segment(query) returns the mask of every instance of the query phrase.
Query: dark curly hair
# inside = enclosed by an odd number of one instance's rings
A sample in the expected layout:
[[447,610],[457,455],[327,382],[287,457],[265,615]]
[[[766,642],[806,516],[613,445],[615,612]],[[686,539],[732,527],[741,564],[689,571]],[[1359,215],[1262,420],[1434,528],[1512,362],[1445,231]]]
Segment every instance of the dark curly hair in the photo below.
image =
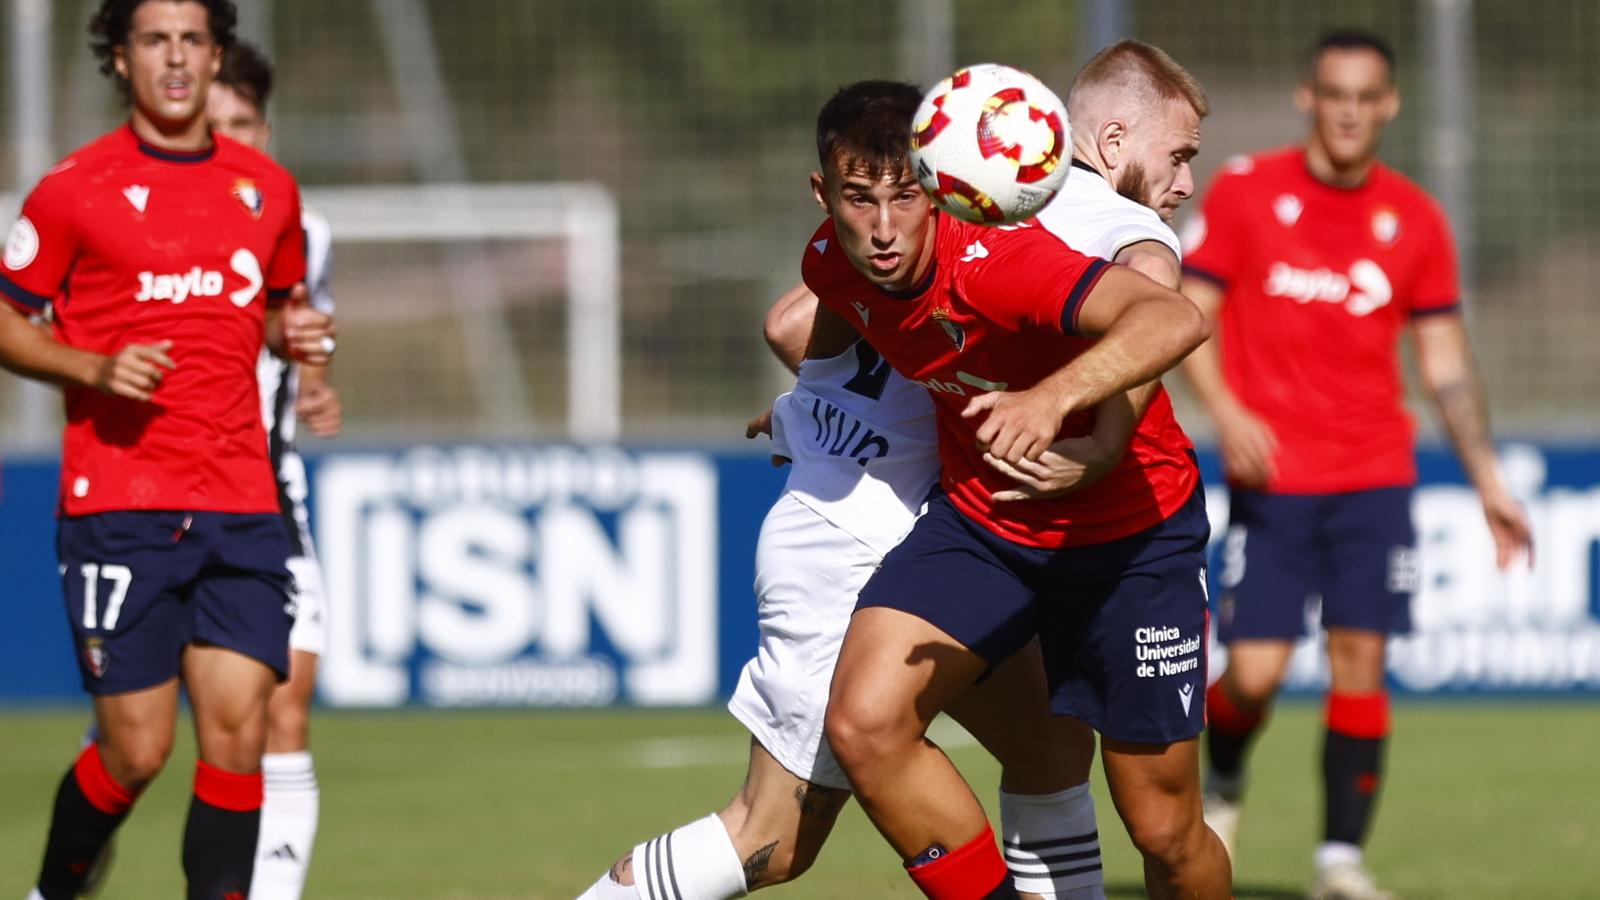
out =
[[[114,48],[125,45],[134,11],[145,2],[158,2],[158,0],[103,0],[99,9],[92,18],[87,30],[90,36],[89,46],[98,61],[101,73],[114,79],[126,99],[129,94],[128,82],[116,75]],[[225,51],[236,42],[237,11],[234,3],[229,0],[159,0],[159,2],[199,2],[207,9],[209,27],[213,41]]]

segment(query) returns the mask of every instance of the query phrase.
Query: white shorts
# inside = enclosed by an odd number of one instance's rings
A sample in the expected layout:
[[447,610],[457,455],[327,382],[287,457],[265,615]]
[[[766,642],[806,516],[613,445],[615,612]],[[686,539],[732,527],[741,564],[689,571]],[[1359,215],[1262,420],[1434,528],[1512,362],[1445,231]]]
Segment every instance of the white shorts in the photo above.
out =
[[848,782],[826,743],[823,732],[824,714],[834,667],[860,589],[880,562],[882,556],[787,493],[780,497],[763,521],[756,552],[756,591],[760,637],[757,654],[745,667],[727,707],[783,767],[801,779],[826,787],[849,789]]
[[291,595],[294,606],[294,621],[289,638],[289,649],[323,655],[326,646],[325,605],[325,592],[320,564],[315,556],[293,556],[286,563],[292,578]]

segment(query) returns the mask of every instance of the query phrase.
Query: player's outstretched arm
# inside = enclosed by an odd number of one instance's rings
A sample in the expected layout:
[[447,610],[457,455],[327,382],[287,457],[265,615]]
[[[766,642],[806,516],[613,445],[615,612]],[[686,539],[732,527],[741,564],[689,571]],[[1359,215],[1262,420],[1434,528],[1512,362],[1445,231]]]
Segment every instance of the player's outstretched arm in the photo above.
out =
[[1027,391],[993,392],[974,397],[962,414],[969,418],[987,414],[976,432],[979,448],[1013,464],[1022,459],[1037,461],[1050,446],[1066,415],[1158,378],[1207,337],[1206,319],[1188,299],[1123,266],[1109,267],[1081,303],[1077,319],[1079,333],[1097,339],[1089,349]]
[[45,330],[34,325],[14,309],[0,303],[0,366],[23,376],[60,385],[90,387],[112,395],[148,402],[164,375],[175,366],[166,352],[172,345],[167,341],[151,344],[128,344],[111,357],[61,344]]
[[1437,314],[1415,319],[1412,328],[1419,370],[1464,469],[1479,494],[1497,550],[1497,564],[1503,569],[1520,557],[1532,562],[1532,533],[1522,506],[1508,493],[1499,475],[1485,398],[1462,318],[1455,314]]
[[[1274,475],[1277,440],[1269,426],[1246,407],[1232,392],[1223,376],[1217,343],[1213,337],[1194,350],[1182,363],[1181,370],[1211,415],[1216,426],[1220,453],[1227,479],[1232,483],[1247,487],[1264,487]],[[1216,284],[1202,278],[1188,277],[1182,281],[1182,291],[1202,312],[1210,323],[1215,321],[1223,302],[1223,289]]]

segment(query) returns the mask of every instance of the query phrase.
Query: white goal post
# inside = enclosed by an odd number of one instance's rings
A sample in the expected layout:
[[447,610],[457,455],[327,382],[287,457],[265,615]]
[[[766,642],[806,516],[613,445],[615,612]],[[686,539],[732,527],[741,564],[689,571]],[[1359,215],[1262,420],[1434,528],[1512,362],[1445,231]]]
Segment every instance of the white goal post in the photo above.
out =
[[[447,243],[511,239],[563,239],[566,257],[568,438],[583,441],[615,441],[621,430],[620,242],[618,211],[611,191],[595,182],[537,183],[386,185],[306,189],[303,202],[328,219],[335,244],[345,241],[365,243],[431,241]],[[497,304],[498,294],[491,284],[477,301]],[[495,379],[500,391],[516,380]]]
[[[498,240],[561,240],[564,246],[567,313],[567,439],[585,442],[616,441],[621,429],[620,230],[616,202],[609,188],[590,182],[385,185],[307,188],[302,202],[328,219],[334,244],[430,242],[462,248],[471,243]],[[477,332],[470,365],[487,405],[500,407],[501,421],[522,422],[528,417],[521,393],[517,349],[510,344],[511,329],[496,326]],[[498,317],[505,313],[502,292],[490,273],[467,252],[447,263],[459,278],[461,298],[446,298]],[[25,403],[14,411],[4,430],[14,436],[51,436],[59,403]],[[0,212],[7,226],[22,204],[21,195],[0,193]]]

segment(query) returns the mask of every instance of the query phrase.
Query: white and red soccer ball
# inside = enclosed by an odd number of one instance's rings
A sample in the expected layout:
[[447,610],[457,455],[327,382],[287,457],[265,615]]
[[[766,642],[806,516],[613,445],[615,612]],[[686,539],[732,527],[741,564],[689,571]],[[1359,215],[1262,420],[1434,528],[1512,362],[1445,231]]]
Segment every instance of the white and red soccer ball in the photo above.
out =
[[1009,224],[1032,217],[1056,195],[1069,173],[1071,156],[1070,130],[1066,106],[1047,86],[1026,72],[1000,64],[983,64],[962,68],[927,93],[914,119],[911,137],[911,161],[916,177],[938,206],[964,221],[989,225]]

